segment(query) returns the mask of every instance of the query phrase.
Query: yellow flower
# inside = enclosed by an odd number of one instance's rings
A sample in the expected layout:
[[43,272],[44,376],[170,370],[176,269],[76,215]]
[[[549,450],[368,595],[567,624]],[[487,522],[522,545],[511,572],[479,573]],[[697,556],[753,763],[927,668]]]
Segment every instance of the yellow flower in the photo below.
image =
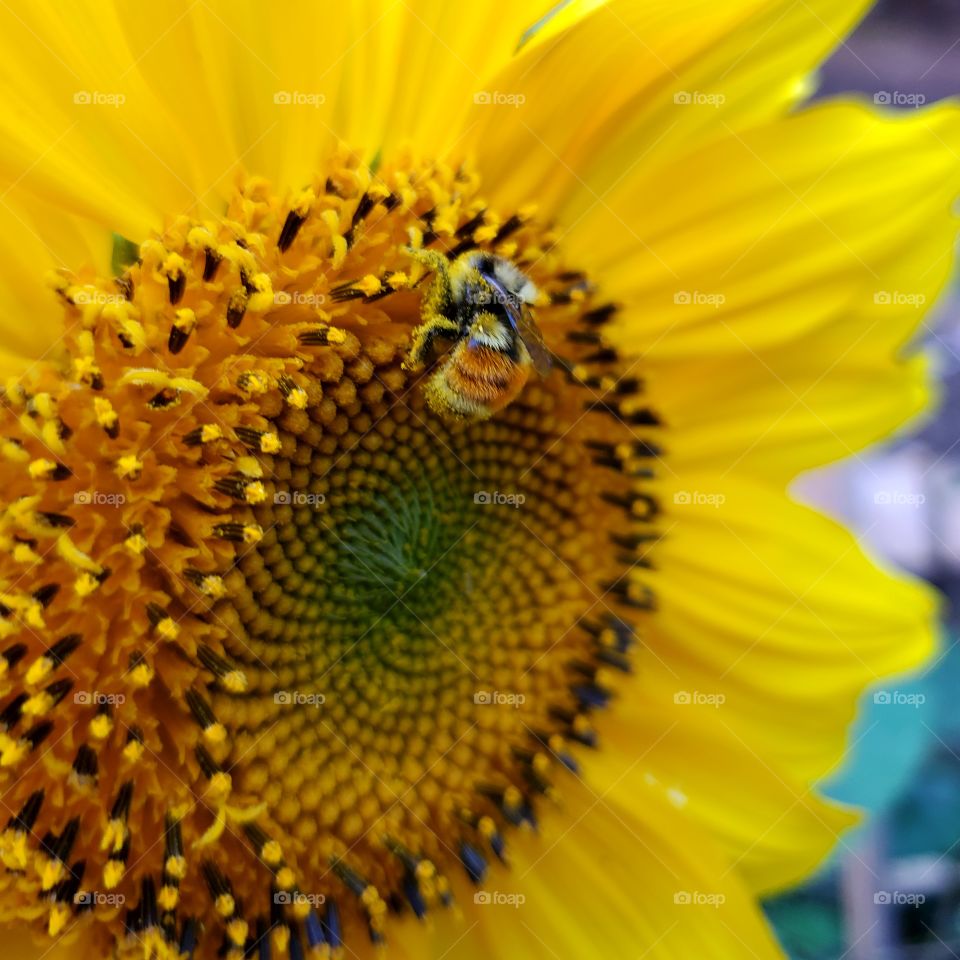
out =
[[[619,0],[565,4],[408,2],[248,4],[172,2],[33,5],[4,11],[0,158],[5,366],[0,579],[0,781],[9,818],[0,838],[0,911],[10,951],[27,929],[47,938],[22,956],[185,955],[368,955],[381,940],[394,957],[779,957],[753,897],[792,882],[816,865],[853,817],[817,796],[813,784],[839,760],[858,693],[881,676],[919,664],[931,648],[932,599],[922,587],[877,571],[843,529],[787,499],[790,478],[883,436],[927,403],[923,364],[901,350],[950,273],[960,120],[952,105],[892,118],[846,102],[796,108],[818,63],[854,24],[865,4],[820,0]],[[505,305],[483,312],[500,371],[450,388],[498,391],[519,375],[526,387],[488,419],[451,420],[424,401],[453,367],[404,363],[423,303],[448,307],[425,249],[462,254],[478,248],[515,264],[535,287],[534,318],[556,360],[544,378],[533,372]]]

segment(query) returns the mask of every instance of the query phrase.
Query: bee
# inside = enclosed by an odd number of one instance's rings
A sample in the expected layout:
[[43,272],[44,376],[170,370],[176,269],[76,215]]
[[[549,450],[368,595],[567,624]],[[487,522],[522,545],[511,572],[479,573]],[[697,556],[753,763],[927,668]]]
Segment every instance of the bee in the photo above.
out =
[[533,371],[544,378],[552,367],[552,357],[533,318],[530,308],[539,295],[534,283],[509,260],[478,250],[467,251],[451,262],[440,252],[408,249],[411,256],[433,269],[435,276],[423,300],[421,310],[422,323],[412,332],[412,344],[403,367],[416,372],[424,367],[438,337],[453,341],[453,346],[426,384],[425,395],[430,409],[448,420],[482,421],[508,405],[521,391]]

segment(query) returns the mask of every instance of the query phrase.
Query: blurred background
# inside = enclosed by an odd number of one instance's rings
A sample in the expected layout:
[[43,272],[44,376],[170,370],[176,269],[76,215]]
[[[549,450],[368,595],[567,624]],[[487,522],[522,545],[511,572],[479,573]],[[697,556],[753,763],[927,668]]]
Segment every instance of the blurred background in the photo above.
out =
[[[944,401],[935,416],[905,437],[799,481],[794,495],[847,522],[868,550],[926,578],[945,594],[942,654],[922,675],[887,683],[865,696],[847,763],[824,787],[831,796],[869,810],[869,825],[846,837],[822,872],[803,887],[767,902],[767,911],[791,957],[802,960],[960,960],[960,674],[960,367],[960,289],[955,288],[926,319],[921,341],[937,360]],[[960,93],[960,0],[880,0],[866,21],[823,69],[820,96],[855,91],[878,103],[906,110]]]

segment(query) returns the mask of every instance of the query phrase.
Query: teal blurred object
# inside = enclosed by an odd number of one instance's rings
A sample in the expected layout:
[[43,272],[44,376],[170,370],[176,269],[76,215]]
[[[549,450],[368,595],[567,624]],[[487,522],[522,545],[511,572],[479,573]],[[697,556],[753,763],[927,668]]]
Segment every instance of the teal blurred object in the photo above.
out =
[[[960,687],[960,656],[953,636],[944,636],[943,642],[947,649],[938,661],[919,676],[886,682],[867,693],[861,702],[859,714],[851,735],[851,749],[842,767],[822,785],[824,792],[835,799],[859,807],[872,816],[885,811],[916,778],[919,768],[941,740],[945,742],[960,730],[956,707],[956,692]],[[901,702],[881,702],[885,693]],[[922,702],[914,705],[910,698],[922,698]]]
[[[956,847],[960,828],[960,711],[956,707],[957,692],[960,688],[960,653],[955,632],[943,635],[944,653],[922,675],[886,684],[866,693],[851,738],[851,749],[841,769],[822,785],[828,796],[863,809],[866,822],[882,821],[887,857],[898,858],[927,854],[946,855]],[[816,876],[801,887],[765,902],[765,910],[791,960],[834,960],[847,952],[846,936],[836,851]],[[857,830],[846,836],[845,844],[857,846]]]

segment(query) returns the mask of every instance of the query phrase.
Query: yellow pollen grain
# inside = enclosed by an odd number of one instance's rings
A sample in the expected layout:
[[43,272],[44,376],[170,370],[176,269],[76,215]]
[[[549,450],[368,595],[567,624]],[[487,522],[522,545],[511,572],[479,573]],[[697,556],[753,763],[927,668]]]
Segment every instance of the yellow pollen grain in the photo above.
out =
[[91,736],[98,740],[104,740],[109,735],[113,728],[113,722],[107,714],[103,713],[98,715],[91,720],[88,726]]
[[247,484],[244,488],[244,498],[247,503],[252,504],[259,504],[264,502],[267,497],[266,489],[263,483],[258,481],[253,483]]
[[22,712],[26,715],[35,717],[44,715],[53,707],[54,703],[53,697],[47,691],[41,691],[28,699],[23,703]]
[[171,885],[163,885],[157,895],[158,905],[165,911],[171,911],[175,909],[179,901],[179,890],[175,887]]
[[226,595],[226,589],[223,581],[221,577],[217,575],[208,575],[203,578],[200,585],[201,592],[206,596],[216,599],[220,599]]
[[148,547],[148,542],[142,533],[133,533],[124,540],[124,546],[132,553],[136,555],[142,554]]
[[41,865],[39,871],[41,879],[41,889],[47,891],[51,889],[62,880],[65,872],[64,864],[58,860],[47,859],[45,857],[41,859]]
[[143,661],[130,671],[129,677],[132,684],[136,687],[143,688],[149,685],[154,677],[154,668],[150,663]]
[[217,897],[215,905],[216,910],[221,917],[228,918],[234,914],[236,906],[233,896],[227,893],[224,893]]
[[116,472],[119,477],[123,479],[137,479],[140,475],[143,469],[143,462],[134,454],[123,455],[117,462],[116,467]]
[[281,863],[283,857],[281,848],[278,842],[274,840],[270,840],[264,844],[261,850],[261,857],[269,866],[276,866]]
[[379,278],[372,274],[368,274],[361,279],[355,286],[359,290],[366,296],[374,296],[382,291],[382,284]]
[[170,641],[176,640],[180,633],[180,626],[170,617],[165,617],[158,621],[156,627],[156,632],[162,639]]
[[219,771],[212,776],[208,786],[207,793],[212,797],[225,797],[232,791],[232,780],[229,774]]
[[54,663],[49,657],[43,657],[35,661],[31,665],[26,674],[26,683],[29,685],[36,685],[46,678],[54,670]]
[[0,453],[8,460],[12,462],[21,463],[28,461],[30,458],[29,453],[18,443],[11,440],[4,440],[0,446]]
[[16,563],[24,565],[35,565],[41,561],[41,557],[27,543],[19,542],[13,547],[12,555]]
[[0,740],[0,766],[5,767],[15,766],[26,756],[29,751],[30,747],[29,743],[24,740],[13,741],[4,736]]
[[107,430],[111,428],[118,422],[118,416],[109,399],[98,397],[94,397],[94,410],[96,419],[99,425]]
[[125,866],[120,860],[110,859],[105,865],[103,871],[103,879],[104,887],[109,890],[115,888],[119,883],[125,872]]
[[65,928],[71,917],[71,909],[65,904],[56,904],[51,909],[48,921],[47,932],[50,937],[57,937]]
[[224,743],[227,737],[226,728],[220,723],[215,723],[204,728],[203,733],[204,738],[211,744],[220,744]]
[[58,466],[56,462],[45,458],[41,458],[31,462],[28,469],[28,473],[32,479],[47,479],[55,472]]
[[263,529],[258,525],[248,524],[243,527],[242,535],[244,543],[251,545],[260,542],[263,536]]

